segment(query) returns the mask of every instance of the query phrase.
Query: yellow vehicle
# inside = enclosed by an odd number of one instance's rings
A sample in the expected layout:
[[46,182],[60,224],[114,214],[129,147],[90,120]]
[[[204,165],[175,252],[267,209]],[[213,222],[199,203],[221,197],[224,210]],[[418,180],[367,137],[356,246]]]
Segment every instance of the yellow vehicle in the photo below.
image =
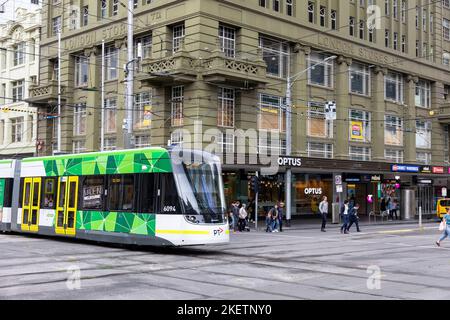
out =
[[436,210],[437,212],[437,216],[441,219],[447,213],[450,208],[450,199],[446,198],[442,199],[439,199],[437,202]]

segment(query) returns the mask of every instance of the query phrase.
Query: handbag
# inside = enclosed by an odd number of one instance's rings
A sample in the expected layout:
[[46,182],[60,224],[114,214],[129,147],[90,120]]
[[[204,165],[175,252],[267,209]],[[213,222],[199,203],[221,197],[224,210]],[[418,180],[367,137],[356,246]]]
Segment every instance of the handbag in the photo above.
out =
[[444,231],[446,228],[446,220],[444,220],[446,219],[442,220],[439,226],[439,231]]

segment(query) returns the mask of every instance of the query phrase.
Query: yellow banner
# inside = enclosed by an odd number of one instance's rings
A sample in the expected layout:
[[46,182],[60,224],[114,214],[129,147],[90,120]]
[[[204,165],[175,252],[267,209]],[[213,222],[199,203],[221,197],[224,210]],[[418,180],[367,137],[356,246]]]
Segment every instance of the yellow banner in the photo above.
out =
[[364,140],[363,127],[363,122],[361,121],[351,121],[351,139],[360,140]]

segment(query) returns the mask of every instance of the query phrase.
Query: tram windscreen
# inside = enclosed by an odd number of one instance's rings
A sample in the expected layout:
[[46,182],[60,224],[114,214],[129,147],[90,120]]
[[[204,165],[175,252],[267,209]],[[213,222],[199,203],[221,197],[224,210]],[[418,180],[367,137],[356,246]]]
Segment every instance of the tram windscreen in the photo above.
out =
[[222,180],[220,168],[220,163],[212,160],[209,161],[188,163],[182,162],[174,168],[175,178],[184,209],[184,213],[187,215],[199,216],[197,222],[210,223],[224,223],[225,205]]

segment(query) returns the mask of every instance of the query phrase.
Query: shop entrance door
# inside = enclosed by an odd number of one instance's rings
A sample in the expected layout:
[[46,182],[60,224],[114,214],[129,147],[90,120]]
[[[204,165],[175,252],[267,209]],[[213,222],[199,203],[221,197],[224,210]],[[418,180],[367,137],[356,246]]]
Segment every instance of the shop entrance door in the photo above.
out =
[[417,189],[416,199],[417,205],[417,216],[419,213],[419,209],[421,206],[422,210],[422,215],[427,216],[427,215],[431,216],[433,214],[434,204],[434,189],[431,185],[429,186],[419,185]]

